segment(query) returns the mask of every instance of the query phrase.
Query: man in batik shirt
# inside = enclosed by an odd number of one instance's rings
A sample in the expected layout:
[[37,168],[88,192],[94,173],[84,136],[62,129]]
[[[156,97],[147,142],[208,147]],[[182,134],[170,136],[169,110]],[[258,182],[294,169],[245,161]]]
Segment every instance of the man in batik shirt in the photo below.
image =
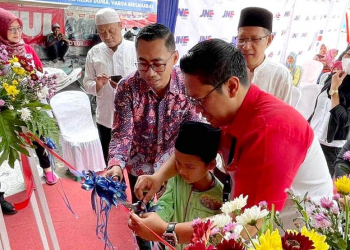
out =
[[178,60],[179,56],[175,48],[174,36],[166,26],[159,24],[153,24],[145,27],[140,31],[136,39],[137,65],[138,71],[119,83],[115,100],[115,108],[111,142],[109,147],[108,176],[118,176],[121,181],[123,168],[127,169],[133,201],[137,200],[134,194],[134,186],[138,176],[146,174],[153,174],[170,156],[173,152],[176,139],[182,122],[191,120],[200,121],[199,115],[195,113],[195,108],[186,94],[183,82],[183,76],[179,68],[174,66]]

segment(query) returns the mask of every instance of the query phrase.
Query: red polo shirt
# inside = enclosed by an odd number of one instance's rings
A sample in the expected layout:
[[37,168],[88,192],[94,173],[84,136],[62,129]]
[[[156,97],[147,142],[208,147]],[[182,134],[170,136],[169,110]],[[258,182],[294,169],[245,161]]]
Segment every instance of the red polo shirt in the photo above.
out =
[[313,140],[314,135],[312,129],[304,118],[292,107],[273,96],[262,91],[252,84],[241,106],[237,112],[232,123],[224,129],[224,134],[228,139],[231,135],[236,138],[236,145],[232,164],[228,167],[229,172],[235,171],[233,183],[233,197],[237,197],[241,194],[248,195],[248,207],[256,205],[261,201],[267,201],[269,205],[275,204],[276,210],[282,210],[287,197],[285,189],[290,188],[297,173],[306,156],[308,150]]

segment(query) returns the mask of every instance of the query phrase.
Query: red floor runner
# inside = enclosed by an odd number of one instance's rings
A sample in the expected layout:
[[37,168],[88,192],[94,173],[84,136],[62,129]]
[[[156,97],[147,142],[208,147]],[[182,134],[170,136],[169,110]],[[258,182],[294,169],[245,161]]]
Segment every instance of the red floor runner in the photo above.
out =
[[[61,191],[59,182],[54,186],[43,185],[61,250],[67,250],[94,249],[92,250],[104,249],[104,243],[96,237],[95,233],[96,223],[96,217],[91,207],[90,197],[91,193],[81,189],[80,184],[74,181],[66,179],[61,179],[66,193],[74,211],[79,218],[74,217],[65,205],[56,188]],[[5,216],[5,221],[10,240],[11,250],[38,250],[43,249],[33,213],[30,203],[28,207],[11,216]],[[129,250],[135,249],[131,232],[127,226],[128,215],[121,209],[113,207],[110,216],[108,227],[109,236],[115,248]],[[7,198],[7,200],[15,203],[23,200],[25,195],[25,191]],[[49,237],[48,232],[46,232],[48,239]]]

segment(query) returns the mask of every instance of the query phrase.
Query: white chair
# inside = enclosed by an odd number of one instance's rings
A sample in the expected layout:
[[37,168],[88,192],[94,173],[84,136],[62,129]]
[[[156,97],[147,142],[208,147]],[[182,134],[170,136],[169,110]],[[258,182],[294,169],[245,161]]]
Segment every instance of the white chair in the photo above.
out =
[[332,72],[328,72],[323,74],[322,75],[320,78],[319,84],[320,86],[324,86],[325,81],[331,73]]
[[292,100],[291,107],[292,105],[295,109],[296,108],[301,98],[301,93],[300,89],[294,86],[292,86]]
[[313,60],[305,60],[302,66],[303,70],[303,73],[301,77],[299,82],[299,86],[301,86],[309,84],[316,84],[319,77],[323,69],[323,65],[321,62]]
[[63,157],[67,162],[71,164],[80,172],[83,170],[103,171],[106,167],[103,155],[102,148],[97,129],[94,124],[92,117],[89,99],[87,95],[80,91],[65,91],[54,96],[50,102],[53,112],[58,122],[61,134],[61,143],[63,151]]
[[297,110],[302,114],[305,119],[308,119],[312,113],[314,109],[317,97],[320,92],[320,90],[319,85],[315,84],[309,84],[300,87],[301,95],[300,101],[296,107]]

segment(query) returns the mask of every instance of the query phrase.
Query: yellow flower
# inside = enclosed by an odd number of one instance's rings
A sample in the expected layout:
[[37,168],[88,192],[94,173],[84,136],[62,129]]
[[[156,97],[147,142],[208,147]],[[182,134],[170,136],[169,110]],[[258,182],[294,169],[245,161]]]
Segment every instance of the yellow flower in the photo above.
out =
[[18,58],[16,57],[11,58],[13,59],[8,60],[8,62],[12,63],[12,64],[16,62],[18,62]]
[[[282,250],[282,243],[280,235],[277,229],[270,234],[270,230],[267,230],[267,232],[259,237],[259,242],[255,242],[254,245],[256,250]],[[255,248],[251,248],[248,250],[252,250]]]
[[18,85],[18,81],[17,80],[13,80],[12,83],[13,85],[17,86]]
[[20,75],[23,75],[25,73],[25,69],[23,68],[19,68],[17,73]]
[[17,74],[18,74],[19,68],[15,67],[12,67],[13,72]]
[[329,245],[325,242],[326,238],[326,236],[319,234],[312,229],[311,231],[308,231],[306,227],[304,226],[301,230],[301,234],[308,237],[313,243],[313,245],[315,248],[315,250],[327,250],[329,249]]
[[346,176],[342,176],[344,177],[339,178],[335,181],[335,185],[337,192],[341,194],[346,195],[350,194],[350,178]]
[[13,96],[15,96],[19,93],[19,89],[18,91],[16,87],[11,85],[12,86],[9,86],[6,88],[5,89],[7,93],[7,95],[15,97]]
[[5,89],[8,88],[9,84],[8,86],[8,83],[4,83],[3,86]]

